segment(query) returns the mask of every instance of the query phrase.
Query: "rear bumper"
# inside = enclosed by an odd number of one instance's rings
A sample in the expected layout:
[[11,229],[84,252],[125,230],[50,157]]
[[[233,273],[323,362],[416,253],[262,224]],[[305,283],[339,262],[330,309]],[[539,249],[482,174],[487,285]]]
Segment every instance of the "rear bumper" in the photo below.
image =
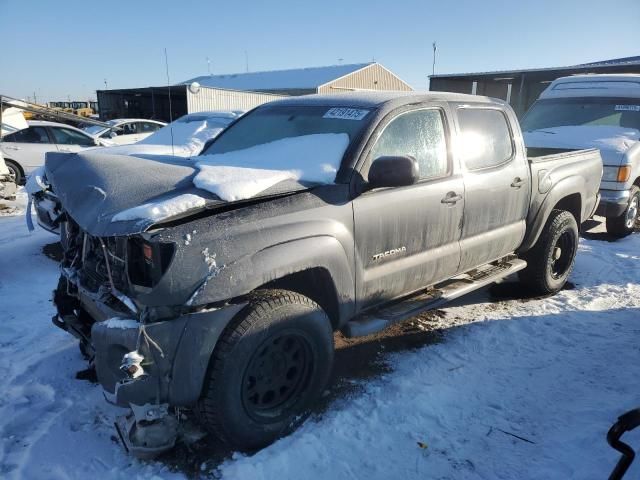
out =
[[147,324],[138,351],[144,358],[141,364],[146,374],[131,380],[120,368],[124,354],[136,350],[140,331],[138,322],[98,322],[93,325],[91,333],[92,344],[95,350],[95,363],[97,375],[108,401],[121,406],[153,404],[168,404],[174,406],[194,406],[200,396],[212,352],[225,327],[246,304],[236,304],[217,309],[185,315],[169,320]]
[[597,215],[608,217],[616,217],[622,215],[628,205],[630,195],[630,191],[626,190],[619,191],[617,190],[600,190],[601,200],[596,212]]
[[17,186],[15,182],[13,177],[9,175],[0,175],[0,198],[9,198],[15,196],[17,190]]

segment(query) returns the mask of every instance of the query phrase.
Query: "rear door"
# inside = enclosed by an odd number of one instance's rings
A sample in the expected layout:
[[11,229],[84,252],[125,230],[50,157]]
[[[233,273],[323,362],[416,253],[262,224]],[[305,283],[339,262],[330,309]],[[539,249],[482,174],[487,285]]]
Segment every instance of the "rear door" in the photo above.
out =
[[[356,284],[359,310],[368,308],[409,293],[449,277],[457,271],[460,258],[459,238],[464,205],[462,176],[453,169],[453,160],[448,143],[450,127],[445,106],[410,109],[390,115],[374,133],[375,143],[368,154],[360,174],[366,179],[369,166],[375,158],[388,155],[408,155],[418,159],[421,180],[412,186],[373,189],[362,194],[353,200],[357,265]],[[457,196],[458,200],[443,204],[443,199]]]
[[521,243],[524,237],[530,196],[530,172],[522,141],[515,141],[513,132],[519,132],[515,118],[510,118],[502,109],[488,105],[476,106],[458,106],[457,115],[459,128],[458,141],[458,151],[461,157],[461,164],[466,171],[464,176],[465,190],[465,203],[461,243],[461,258],[460,271],[465,271],[513,252]]
[[75,130],[69,128],[52,126],[49,128],[58,150],[62,152],[76,152],[96,146],[94,139],[91,137]]
[[56,147],[50,138],[45,126],[31,126],[27,128],[11,134],[4,137],[0,144],[3,154],[6,159],[14,160],[22,167],[26,175],[36,168],[44,164],[45,153],[49,151],[56,151]]

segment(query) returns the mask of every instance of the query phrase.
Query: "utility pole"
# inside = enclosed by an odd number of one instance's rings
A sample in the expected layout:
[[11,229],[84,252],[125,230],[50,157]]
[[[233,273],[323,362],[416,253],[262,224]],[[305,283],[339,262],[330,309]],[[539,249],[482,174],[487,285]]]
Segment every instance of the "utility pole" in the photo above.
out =
[[434,41],[432,45],[433,47],[433,56],[432,71],[432,75],[435,75],[436,56],[437,49],[437,45],[435,41]]
[[249,59],[248,52],[249,51],[245,50],[245,57],[246,73],[249,73]]
[[209,57],[206,57],[208,73],[209,76],[213,75],[211,73],[211,63]]
[[34,91],[33,93],[34,103],[38,103],[37,102],[36,92]]

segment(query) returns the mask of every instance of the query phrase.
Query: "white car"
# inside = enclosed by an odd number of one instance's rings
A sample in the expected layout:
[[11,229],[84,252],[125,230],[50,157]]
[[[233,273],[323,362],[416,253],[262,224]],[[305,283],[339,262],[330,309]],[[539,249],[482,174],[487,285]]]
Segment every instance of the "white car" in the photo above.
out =
[[4,157],[6,165],[15,178],[16,184],[22,184],[30,173],[38,167],[44,165],[46,153],[54,151],[65,152],[76,152],[101,145],[101,142],[81,130],[65,124],[45,121],[27,121],[29,127],[4,136],[0,142],[0,151]]
[[136,143],[144,139],[166,125],[166,123],[154,120],[136,119],[114,119],[106,122],[110,127],[96,126],[95,125],[84,128],[84,132],[101,141],[102,145],[124,145]]
[[110,146],[101,149],[101,152],[112,154],[133,155],[168,155],[184,157],[189,157],[197,155],[201,152],[207,142],[213,139],[233,121],[242,115],[243,111],[209,111],[193,113],[185,115],[158,130],[144,139],[132,145]]
[[14,177],[6,165],[2,154],[0,151],[0,199],[10,199],[15,197],[16,189],[16,185],[14,179]]

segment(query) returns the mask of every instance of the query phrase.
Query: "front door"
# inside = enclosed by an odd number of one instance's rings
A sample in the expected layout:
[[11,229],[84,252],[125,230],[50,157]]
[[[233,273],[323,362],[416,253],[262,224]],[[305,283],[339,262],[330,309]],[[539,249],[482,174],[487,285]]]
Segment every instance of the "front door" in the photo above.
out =
[[381,127],[377,141],[367,156],[362,173],[365,178],[368,167],[375,158],[391,155],[413,156],[419,163],[421,181],[413,185],[403,187],[375,189],[362,194],[353,201],[355,231],[356,267],[356,285],[358,309],[364,309],[407,294],[449,277],[457,271],[460,258],[459,240],[464,205],[462,177],[453,168],[448,146],[448,128],[444,110],[440,108],[421,108],[401,112]]
[[458,109],[459,134],[458,141],[461,162],[466,169],[465,178],[465,206],[461,242],[461,259],[460,270],[465,271],[499,258],[514,251],[521,243],[525,234],[530,195],[530,171],[522,144],[515,142],[508,118],[501,109],[466,106]]
[[56,144],[58,151],[70,153],[73,153],[81,151],[87,148],[91,148],[97,146],[93,138],[78,131],[70,128],[52,126],[49,127]]

